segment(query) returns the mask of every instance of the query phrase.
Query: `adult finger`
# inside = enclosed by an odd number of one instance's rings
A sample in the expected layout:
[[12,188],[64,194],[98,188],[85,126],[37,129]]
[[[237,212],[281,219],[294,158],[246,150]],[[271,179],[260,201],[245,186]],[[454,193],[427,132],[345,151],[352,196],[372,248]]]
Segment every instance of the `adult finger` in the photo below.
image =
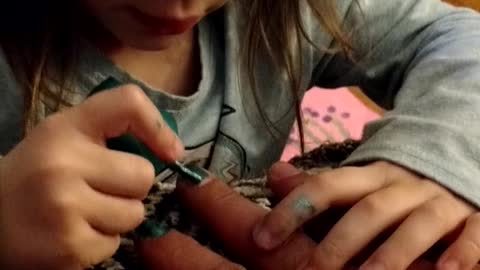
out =
[[281,248],[270,251],[261,250],[254,243],[252,237],[252,231],[256,223],[265,215],[267,211],[239,195],[224,183],[209,177],[210,181],[195,187],[183,185],[179,188],[179,193],[182,199],[191,210],[193,215],[213,233],[214,233],[230,253],[239,257],[239,261],[244,262],[253,269],[262,269],[266,270],[271,269],[279,270],[296,269],[308,259],[314,247],[314,242],[303,234],[296,232]]
[[302,172],[289,163],[283,162],[278,162],[272,166],[268,173],[267,178],[267,187],[272,190],[276,197],[283,198],[287,195],[293,190],[304,183],[306,174]]
[[189,270],[193,269],[204,270],[240,270],[245,268],[230,261],[202,246],[191,238],[174,230],[172,230],[164,236],[160,238],[149,240],[144,240],[137,243],[137,247],[142,261],[149,270]]

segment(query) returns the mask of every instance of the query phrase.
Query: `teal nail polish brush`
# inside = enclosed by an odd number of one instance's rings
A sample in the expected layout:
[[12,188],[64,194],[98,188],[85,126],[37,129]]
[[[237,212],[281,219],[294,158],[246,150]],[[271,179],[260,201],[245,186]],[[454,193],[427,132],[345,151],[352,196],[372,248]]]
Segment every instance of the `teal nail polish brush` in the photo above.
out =
[[[116,138],[108,139],[107,142],[107,146],[109,149],[136,154],[145,158],[153,164],[155,169],[155,175],[157,175],[166,168],[168,168],[177,173],[183,178],[196,185],[206,178],[206,172],[195,166],[186,166],[176,160],[176,162],[167,164],[158,159],[152,151],[145,145],[133,136],[127,134]],[[110,89],[121,86],[121,83],[111,77],[109,77],[99,85],[93,89],[89,96],[91,96],[97,93]],[[160,111],[161,114],[164,120],[173,131],[178,134],[178,129],[172,115],[164,111]]]

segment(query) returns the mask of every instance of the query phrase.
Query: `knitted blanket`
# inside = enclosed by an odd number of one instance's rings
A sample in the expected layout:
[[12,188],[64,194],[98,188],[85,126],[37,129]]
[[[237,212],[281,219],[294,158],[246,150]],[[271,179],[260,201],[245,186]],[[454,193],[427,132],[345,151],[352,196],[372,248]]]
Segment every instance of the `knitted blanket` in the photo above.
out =
[[[159,182],[157,180],[145,201],[147,219],[149,219],[169,226],[192,237],[200,243],[208,247],[218,253],[224,255],[219,245],[210,234],[203,228],[199,226],[186,214],[187,212],[177,201],[174,194],[175,186],[175,182]],[[359,144],[357,141],[348,140],[341,143],[328,143],[321,146],[302,156],[296,157],[289,161],[298,168],[308,173],[317,173],[320,171],[337,167]],[[96,270],[139,270],[143,269],[137,257],[134,247],[135,233],[130,233],[123,236],[121,246],[114,256],[108,260],[92,268]],[[272,195],[270,191],[266,188],[266,177],[254,179],[238,179],[230,182],[228,185],[238,192],[243,196],[263,207],[270,208]]]

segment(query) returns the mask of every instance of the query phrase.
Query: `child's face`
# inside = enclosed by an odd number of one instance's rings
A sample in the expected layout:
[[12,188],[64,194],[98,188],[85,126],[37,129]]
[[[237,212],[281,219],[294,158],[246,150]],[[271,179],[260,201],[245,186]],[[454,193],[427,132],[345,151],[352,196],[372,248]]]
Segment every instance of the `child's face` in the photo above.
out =
[[197,23],[210,12],[224,5],[227,0],[100,0],[83,0],[90,11],[104,26],[108,30],[121,42],[127,46],[145,50],[161,50],[173,45],[176,39],[190,32]]

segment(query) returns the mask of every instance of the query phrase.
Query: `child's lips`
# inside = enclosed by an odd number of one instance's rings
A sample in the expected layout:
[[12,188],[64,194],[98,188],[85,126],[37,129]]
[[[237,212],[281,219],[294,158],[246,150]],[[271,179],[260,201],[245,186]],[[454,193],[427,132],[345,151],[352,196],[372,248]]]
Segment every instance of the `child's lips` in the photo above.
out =
[[198,17],[175,18],[171,17],[170,18],[164,17],[157,17],[149,15],[135,8],[131,8],[129,11],[135,20],[139,22],[151,32],[157,35],[175,35],[183,33],[191,29],[198,23],[199,19]]

